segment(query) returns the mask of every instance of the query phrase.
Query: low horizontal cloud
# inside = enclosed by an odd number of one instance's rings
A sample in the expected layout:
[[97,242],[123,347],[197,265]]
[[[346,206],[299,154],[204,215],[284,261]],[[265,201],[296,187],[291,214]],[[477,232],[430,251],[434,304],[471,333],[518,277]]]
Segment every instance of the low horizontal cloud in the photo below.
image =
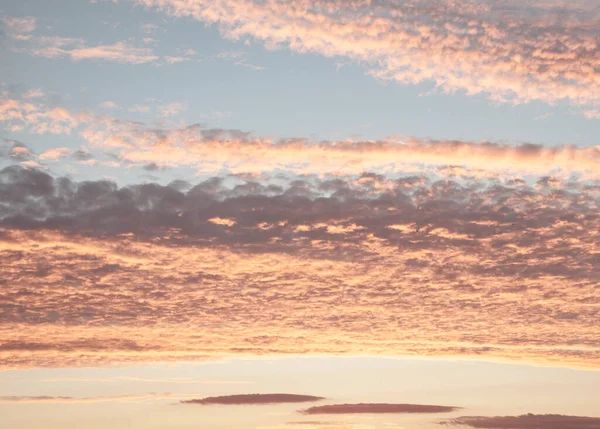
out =
[[53,37],[43,37],[37,39],[38,45],[30,51],[33,55],[49,58],[53,58],[68,57],[75,61],[86,60],[102,60],[120,63],[137,64],[151,63],[156,61],[160,58],[153,53],[152,49],[147,47],[139,47],[134,45],[128,41],[121,41],[110,44],[103,44],[92,46],[87,45],[82,39],[69,39]]
[[407,404],[371,403],[360,403],[358,404],[341,404],[317,406],[300,411],[301,413],[310,415],[317,414],[380,414],[403,413],[440,413],[456,411],[459,407],[433,405]]
[[[202,174],[243,173],[261,174],[283,170],[296,174],[310,174],[346,176],[375,170],[386,175],[410,172],[429,174],[435,169],[445,176],[466,179],[473,179],[530,175],[576,176],[585,179],[600,179],[600,147],[578,147],[570,144],[551,147],[531,143],[513,144],[483,141],[437,140],[393,137],[370,141],[313,141],[305,138],[285,139],[272,139],[253,135],[242,130],[204,127],[200,125],[158,127],[140,122],[126,121],[107,116],[69,110],[62,107],[51,107],[15,97],[6,97],[0,99],[0,119],[9,127],[19,127],[36,134],[70,134],[76,132],[85,139],[90,150],[113,154],[120,162],[150,170],[168,167],[180,167],[191,168]],[[183,102],[174,102],[155,107],[163,115],[177,115],[187,106]],[[55,157],[66,148],[49,148],[41,157]]]
[[540,415],[536,414],[527,414],[518,416],[497,416],[493,417],[471,416],[464,416],[441,423],[453,426],[466,426],[478,429],[600,429],[600,417],[588,417],[551,414]]
[[319,174],[334,173],[340,175],[357,174],[367,170],[377,170],[383,173],[390,173],[433,166],[461,166],[470,169],[464,175],[497,174],[503,172],[539,174],[561,173],[566,175],[577,173],[600,177],[600,149],[596,147],[581,148],[569,145],[550,147],[533,144],[512,145],[489,142],[456,141],[452,140],[390,139],[371,141],[310,141],[306,139],[285,139],[279,140],[261,139],[239,130],[217,129],[205,129],[197,125],[182,128],[155,130],[138,123],[96,121],[81,132],[90,145],[115,150],[123,160],[133,163],[158,163],[169,166],[190,167],[204,173],[218,172],[226,169],[232,172],[267,172],[282,169],[300,174]]
[[226,384],[253,384],[256,382],[248,381],[224,380],[198,379],[185,377],[167,378],[138,377],[136,376],[114,376],[112,377],[54,377],[43,379],[42,382],[83,382],[87,383],[94,382],[104,383],[127,382],[157,383],[180,384],[213,384],[217,385]]
[[0,396],[0,403],[13,404],[27,404],[62,403],[69,404],[111,402],[143,402],[166,399],[175,399],[190,395],[163,393],[149,393],[147,394],[124,395],[110,396],[80,397],[52,396]]
[[183,400],[181,403],[188,404],[213,405],[260,405],[275,404],[298,403],[311,402],[325,399],[326,398],[315,396],[307,395],[289,394],[275,393],[273,394],[250,394],[232,395],[213,397],[208,397],[200,399]]

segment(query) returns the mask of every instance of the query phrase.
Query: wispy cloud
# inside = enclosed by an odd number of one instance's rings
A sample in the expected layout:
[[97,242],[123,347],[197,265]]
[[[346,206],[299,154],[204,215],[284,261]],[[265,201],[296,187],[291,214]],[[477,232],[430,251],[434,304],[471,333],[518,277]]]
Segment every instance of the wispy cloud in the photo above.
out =
[[160,106],[159,105],[157,109],[161,116],[165,117],[172,116],[176,116],[180,114],[187,109],[187,104],[180,102],[172,102]]
[[106,43],[92,44],[80,37],[65,37],[54,35],[40,34],[36,30],[36,19],[32,17],[25,17],[21,18],[4,16],[2,22],[13,42],[9,47],[12,51],[27,53],[31,55],[52,59],[68,58],[74,61],[90,60],[111,62],[136,65],[141,64],[174,64],[179,62],[192,60],[189,55],[158,56],[152,48],[136,42],[132,39],[115,41],[114,43]]
[[88,403],[111,402],[144,402],[168,399],[177,399],[182,397],[191,396],[184,394],[156,393],[149,393],[147,394],[124,395],[110,396],[80,397],[48,396],[0,396],[0,403],[17,404],[29,404],[36,403],[40,404],[49,403],[60,403],[71,404]]
[[205,384],[209,385],[248,384],[253,384],[256,382],[248,381],[224,380],[198,379],[187,377],[180,377],[158,378],[150,377],[128,376],[115,376],[111,377],[54,377],[43,379],[42,382],[82,382],[86,383],[97,382],[105,383],[124,382],[160,383],[179,384]]
[[4,16],[0,19],[9,36],[15,39],[23,41],[31,39],[32,36],[31,33],[34,32],[37,26],[36,23],[36,18],[32,17],[18,17]]

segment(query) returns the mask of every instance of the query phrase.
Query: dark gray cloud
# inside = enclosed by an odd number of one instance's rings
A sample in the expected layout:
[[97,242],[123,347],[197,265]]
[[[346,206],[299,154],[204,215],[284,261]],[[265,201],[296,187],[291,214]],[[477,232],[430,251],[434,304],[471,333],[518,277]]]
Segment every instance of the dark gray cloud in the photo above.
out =
[[341,404],[317,406],[300,411],[301,413],[310,415],[319,414],[378,414],[401,413],[438,413],[451,412],[460,409],[460,407],[432,405],[410,404],[369,403],[361,403],[357,404]]
[[248,394],[232,395],[213,397],[208,397],[200,399],[184,400],[180,403],[187,404],[214,405],[261,405],[274,404],[297,403],[312,402],[326,399],[322,397],[306,395],[274,393],[272,394]]
[[443,424],[461,426],[466,426],[478,429],[600,429],[600,417],[588,417],[553,414],[538,415],[534,414],[526,414],[518,416],[496,416],[492,417],[472,416],[465,416],[443,422]]
[[86,161],[94,158],[94,157],[90,152],[83,150],[75,150],[71,155],[75,160],[80,161]]

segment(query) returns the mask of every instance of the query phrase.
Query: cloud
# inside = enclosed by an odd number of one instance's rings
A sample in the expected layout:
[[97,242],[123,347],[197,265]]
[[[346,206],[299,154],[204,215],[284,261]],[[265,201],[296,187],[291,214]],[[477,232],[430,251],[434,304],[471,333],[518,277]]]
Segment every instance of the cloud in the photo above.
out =
[[[76,130],[92,149],[112,152],[121,162],[140,166],[183,167],[196,169],[200,174],[245,173],[264,173],[284,170],[296,174],[313,174],[347,176],[375,170],[384,175],[412,172],[430,175],[434,169],[447,177],[466,179],[498,178],[527,175],[545,175],[567,178],[574,175],[591,179],[600,178],[600,147],[578,147],[570,144],[551,147],[531,143],[511,144],[483,141],[437,140],[393,137],[377,140],[314,141],[306,138],[274,139],[259,136],[237,129],[209,128],[199,125],[158,127],[154,124],[122,120],[107,116],[69,110],[63,107],[50,107],[43,103],[35,103],[5,96],[0,99],[0,119],[9,127],[17,126],[35,134],[71,134]],[[188,106],[184,103],[176,102],[157,107],[162,116],[178,115]],[[150,112],[150,107],[137,105],[129,111]]]
[[46,93],[40,89],[30,89],[23,94],[23,98],[26,99],[34,99],[41,98],[46,96]]
[[9,36],[15,39],[23,41],[28,40],[32,37],[30,33],[36,30],[36,18],[32,17],[19,17],[3,16],[1,20]]
[[314,52],[329,57],[344,57],[362,64],[371,75],[405,84],[429,83],[442,92],[462,91],[470,96],[484,95],[495,101],[517,103],[541,101],[551,104],[563,99],[579,105],[595,105],[600,102],[599,49],[596,30],[600,22],[600,9],[595,2],[584,0],[551,2],[491,1],[483,3],[473,0],[459,2],[422,0],[399,2],[387,0],[378,2],[317,0],[291,3],[283,0],[256,1],[232,0],[192,0],[184,2],[176,0],[142,0],[135,2],[175,16],[190,16],[202,22],[218,24],[226,37],[237,40],[252,37],[272,49],[283,47],[299,52]]
[[163,117],[174,116],[178,115],[187,109],[187,104],[179,102],[173,102],[160,106],[157,109],[158,111]]
[[[369,173],[354,176],[236,175],[209,178],[196,183],[174,182],[166,186],[150,183],[120,187],[108,180],[78,181],[12,165],[0,171],[0,256],[3,260],[0,322],[0,360],[4,367],[105,365],[117,362],[202,360],[245,355],[348,354],[443,356],[517,360],[566,366],[597,368],[600,357],[595,326],[599,314],[595,303],[600,275],[597,250],[599,223],[598,182],[545,177],[523,180],[490,178],[454,179],[433,174],[391,176]],[[212,327],[199,334],[183,328],[190,325]]]
[[465,416],[443,422],[445,424],[456,426],[468,426],[473,428],[490,429],[590,429],[596,429],[600,428],[600,418],[594,417],[585,417],[551,414],[542,415],[530,414],[516,416],[491,417],[469,416]]
[[109,120],[105,118],[88,124],[82,134],[92,146],[110,146],[119,151],[120,158],[129,162],[194,168],[203,173],[215,173],[226,169],[231,172],[268,172],[282,169],[300,174],[358,174],[364,171],[377,170],[383,173],[391,173],[432,166],[450,166],[465,167],[470,170],[467,175],[485,175],[509,172],[525,174],[562,174],[583,173],[600,178],[600,149],[596,147],[581,148],[570,145],[551,147],[526,143],[518,145],[496,143],[447,140],[426,140],[413,138],[370,141],[311,141],[307,139],[283,139],[277,140],[255,137],[246,132],[233,129],[212,129],[194,125],[181,128],[151,128],[139,123]]
[[42,35],[36,32],[36,19],[32,17],[19,18],[4,16],[2,22],[12,40],[8,48],[14,52],[22,52],[32,55],[50,59],[69,58],[74,61],[90,60],[99,61],[108,61],[117,63],[138,65],[143,64],[173,64],[178,62],[192,60],[188,55],[170,56],[160,56],[155,54],[152,48],[145,46],[138,46],[133,39],[122,40],[111,43],[104,43],[92,45],[81,37],[65,37],[53,35]]
[[160,58],[154,54],[151,48],[134,46],[130,41],[120,41],[113,44],[102,44],[94,46],[87,46],[83,40],[79,39],[55,37],[41,37],[35,40],[38,46],[29,51],[35,55],[47,58],[51,58],[70,57],[73,61],[88,60],[102,60],[120,63],[137,64],[151,63],[156,61]]
[[123,381],[138,382],[161,383],[184,384],[212,384],[216,385],[227,384],[253,384],[256,382],[248,381],[222,380],[198,379],[181,377],[179,378],[156,378],[129,376],[116,376],[112,377],[98,377],[94,378],[88,377],[83,378],[79,377],[54,377],[41,380],[47,382],[83,382],[87,383],[92,382],[119,382]]
[[584,111],[584,116],[588,119],[592,120],[593,119],[600,119],[600,109],[592,109]]
[[358,404],[341,404],[317,406],[300,411],[301,413],[310,415],[319,414],[377,414],[400,413],[439,413],[456,411],[461,408],[448,406],[410,404],[365,403]]
[[128,109],[131,112],[146,113],[150,112],[150,106],[136,105],[135,106]]
[[3,122],[10,128],[18,127],[20,130],[25,128],[30,132],[36,134],[69,134],[80,125],[84,123],[89,115],[85,113],[73,113],[62,107],[50,107],[42,103],[35,104],[26,99],[22,100],[15,98],[10,98],[4,94],[0,96],[0,121]]
[[0,141],[0,158],[4,158],[13,161],[19,162],[31,160],[34,156],[34,153],[24,144],[14,140],[10,140],[4,139]]
[[43,152],[39,155],[39,159],[48,161],[48,160],[52,161],[56,161],[60,159],[68,156],[71,154],[71,150],[67,148],[53,148]]
[[116,103],[117,102],[112,101],[107,101],[100,104],[100,107],[112,109],[117,109],[121,107]]
[[182,400],[181,403],[188,404],[213,405],[260,405],[309,402],[318,401],[326,398],[307,395],[289,394],[275,393],[273,394],[250,394],[232,395],[213,397],[208,397],[201,399]]
[[70,404],[112,402],[122,402],[126,403],[135,402],[143,402],[167,399],[174,399],[184,397],[190,395],[182,394],[158,393],[151,393],[147,394],[126,395],[110,396],[82,397],[44,396],[0,396],[0,403],[13,404],[29,404],[60,403]]

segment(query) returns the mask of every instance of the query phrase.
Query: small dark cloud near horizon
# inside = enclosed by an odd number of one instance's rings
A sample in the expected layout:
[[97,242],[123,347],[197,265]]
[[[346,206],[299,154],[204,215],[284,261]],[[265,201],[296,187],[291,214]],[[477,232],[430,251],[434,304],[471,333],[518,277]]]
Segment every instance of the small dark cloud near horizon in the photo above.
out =
[[308,395],[274,393],[272,394],[251,394],[229,395],[213,397],[208,397],[200,399],[184,400],[180,402],[183,404],[216,405],[261,405],[274,404],[311,402],[326,399],[323,397]]
[[304,410],[298,411],[302,414],[306,414],[310,415],[317,414],[373,414],[396,413],[439,413],[457,411],[461,407],[433,405],[411,404],[366,403],[360,403],[358,404],[339,404],[319,406],[312,407]]
[[71,154],[72,158],[73,158],[78,161],[86,161],[94,158],[94,157],[90,152],[83,150],[76,150]]
[[166,169],[166,167],[158,165],[157,163],[153,162],[151,163],[149,163],[143,166],[143,169],[147,171],[158,171]]
[[524,415],[516,416],[495,416],[491,417],[479,416],[464,416],[441,422],[439,424],[454,426],[466,426],[477,429],[600,429],[600,417],[571,416],[556,414],[548,414],[538,415],[529,413]]

